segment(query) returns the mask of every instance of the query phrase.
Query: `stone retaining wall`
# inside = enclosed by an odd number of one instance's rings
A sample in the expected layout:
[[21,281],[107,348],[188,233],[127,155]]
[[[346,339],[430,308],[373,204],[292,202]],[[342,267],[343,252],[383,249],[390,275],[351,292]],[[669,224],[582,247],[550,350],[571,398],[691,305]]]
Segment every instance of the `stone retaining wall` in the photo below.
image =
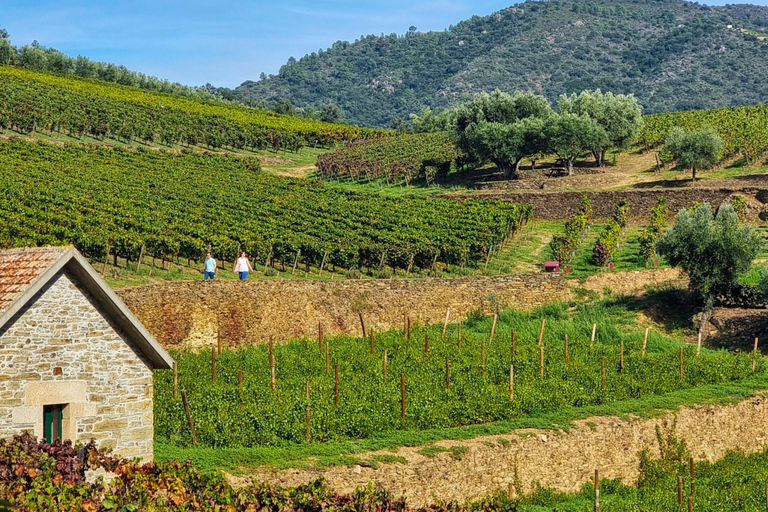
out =
[[[371,481],[388,490],[395,496],[405,496],[411,506],[425,506],[438,500],[445,502],[477,499],[499,489],[506,490],[514,483],[516,473],[525,493],[533,491],[537,484],[564,492],[577,492],[586,483],[591,482],[596,468],[600,470],[601,478],[622,478],[626,483],[635,484],[639,475],[639,451],[649,447],[652,456],[659,457],[656,427],[676,424],[675,436],[684,440],[696,460],[717,461],[730,450],[752,453],[762,450],[768,443],[768,399],[760,395],[732,405],[703,405],[682,408],[676,413],[669,413],[658,419],[596,417],[578,421],[567,433],[527,429],[503,435],[487,436],[461,441],[442,441],[435,443],[442,447],[463,446],[468,450],[456,461],[447,451],[430,458],[418,452],[422,447],[403,447],[395,453],[389,451],[355,454],[360,460],[367,460],[375,454],[399,455],[408,463],[380,464],[376,467],[338,466],[322,469],[292,469],[276,471],[265,468],[245,477],[229,477],[236,486],[246,484],[253,480],[295,486],[323,477],[331,488],[339,492],[349,493]],[[670,489],[670,497],[674,498],[674,489]]]
[[118,294],[149,330],[164,346],[180,346],[193,349],[215,343],[220,332],[226,346],[234,346],[268,340],[317,335],[319,322],[323,324],[326,333],[361,334],[358,312],[362,313],[367,328],[371,327],[378,331],[402,326],[404,313],[408,313],[415,322],[442,322],[449,307],[453,322],[480,308],[488,312],[496,308],[512,307],[530,310],[564,296],[566,291],[563,276],[556,274],[532,274],[444,279],[335,280],[270,280],[194,282],[178,282],[123,289]]
[[[610,217],[614,212],[615,204],[622,199],[628,199],[631,215],[646,217],[657,203],[659,197],[666,197],[669,210],[672,215],[696,201],[713,205],[719,205],[733,195],[738,194],[760,201],[765,191],[757,189],[718,188],[714,189],[689,187],[678,189],[659,189],[587,192],[587,194],[592,203],[594,216],[598,218]],[[578,209],[580,198],[584,192],[523,192],[509,191],[479,195],[445,195],[444,197],[459,200],[478,197],[508,201],[513,203],[532,204],[534,208],[534,217],[538,219],[565,219],[573,215]]]

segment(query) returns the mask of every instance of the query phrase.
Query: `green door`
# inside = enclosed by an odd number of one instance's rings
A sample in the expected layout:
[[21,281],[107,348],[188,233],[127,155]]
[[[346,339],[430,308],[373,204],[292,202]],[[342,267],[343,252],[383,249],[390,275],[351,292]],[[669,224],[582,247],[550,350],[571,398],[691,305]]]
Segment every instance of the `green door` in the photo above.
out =
[[44,408],[44,438],[47,443],[51,443],[55,440],[62,438],[62,425],[64,405],[46,405]]

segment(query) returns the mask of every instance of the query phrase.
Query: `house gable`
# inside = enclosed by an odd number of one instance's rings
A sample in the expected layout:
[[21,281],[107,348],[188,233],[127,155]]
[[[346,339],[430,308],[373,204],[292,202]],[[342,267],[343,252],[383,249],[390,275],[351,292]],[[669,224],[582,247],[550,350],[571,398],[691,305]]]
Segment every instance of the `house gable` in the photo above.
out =
[[153,363],[145,354],[120,328],[103,306],[70,266],[64,265],[20,308],[4,323],[0,333],[0,437],[29,430],[39,437],[43,437],[43,410],[45,406],[63,405],[63,437],[84,442],[94,439],[99,447],[115,449],[116,455],[151,459],[153,436]]

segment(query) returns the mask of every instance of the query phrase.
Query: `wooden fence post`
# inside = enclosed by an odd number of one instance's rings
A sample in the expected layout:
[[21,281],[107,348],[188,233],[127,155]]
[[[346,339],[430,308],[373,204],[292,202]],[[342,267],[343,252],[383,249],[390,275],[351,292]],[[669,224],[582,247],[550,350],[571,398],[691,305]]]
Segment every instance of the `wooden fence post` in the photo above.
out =
[[593,348],[596,334],[596,323],[594,323],[593,326],[591,337],[590,348]]
[[358,311],[358,314],[361,326],[362,332],[362,337],[365,338],[366,336],[366,329],[363,316],[362,313],[362,311]]
[[544,346],[542,345],[538,348],[540,348],[540,378],[543,379],[545,370],[544,363]]
[[514,327],[511,331],[511,356],[513,361],[516,355],[516,333],[514,329]]
[[756,370],[756,366],[758,354],[758,345],[759,339],[757,336],[754,341],[753,355],[752,366],[752,371],[755,372]]
[[319,322],[318,325],[318,336],[319,350],[322,354],[323,346],[323,326],[321,322]]
[[239,389],[242,389],[243,387],[243,374],[242,370],[238,370],[238,385]]
[[595,468],[594,489],[594,511],[599,512],[600,508],[599,501],[599,470]]
[[404,373],[401,373],[401,419],[405,421],[406,413],[406,399],[405,378]]
[[542,322],[539,336],[538,345],[541,346],[543,345],[543,338],[545,326],[545,323],[546,319],[542,317]]
[[445,321],[444,319],[444,324],[441,336],[442,337],[444,338],[446,333],[447,327],[449,321],[450,309],[447,309],[446,312]]
[[498,318],[498,314],[494,314],[493,322],[491,331],[488,344],[490,346],[492,343],[495,333]]
[[691,500],[695,493],[695,471],[694,460],[693,456],[691,456],[689,466],[690,464],[690,477],[691,481],[690,492]]
[[177,363],[175,360],[173,363],[173,390],[174,398],[178,398],[178,372]]
[[274,353],[271,353],[270,356],[271,383],[271,389],[273,396],[276,391],[276,366]]
[[211,357],[212,363],[211,370],[212,382],[216,382],[216,348],[212,347]]
[[694,500],[693,496],[689,496],[688,501],[688,510],[689,512],[693,512],[694,508]]
[[195,430],[187,397],[185,389],[181,389],[181,394],[185,413],[192,437],[192,441],[193,447],[197,445],[196,431]]
[[698,358],[700,354],[701,348],[702,338],[702,334],[700,330],[698,334],[697,344],[696,357]]
[[514,401],[514,369],[513,365],[510,365],[509,378],[509,393],[510,401]]
[[140,251],[139,257],[137,261],[136,270],[136,272],[138,272],[144,258],[145,246],[146,245],[142,244]]
[[645,331],[642,348],[642,355],[643,357],[646,355],[646,351],[648,336],[650,327],[647,327]]
[[446,389],[450,389],[450,362],[449,357],[450,356],[446,355],[445,366],[446,387]]
[[677,479],[678,481],[678,505],[682,506],[683,500],[683,486],[682,477],[678,475]]
[[326,249],[323,256],[319,270],[319,272],[318,276],[321,277],[322,275],[323,268],[325,263],[328,251]]

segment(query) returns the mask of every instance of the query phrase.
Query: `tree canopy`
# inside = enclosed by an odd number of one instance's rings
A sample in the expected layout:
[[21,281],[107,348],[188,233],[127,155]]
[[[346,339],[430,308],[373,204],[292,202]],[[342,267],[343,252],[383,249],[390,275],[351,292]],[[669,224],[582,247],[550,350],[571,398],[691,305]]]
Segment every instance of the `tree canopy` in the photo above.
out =
[[598,165],[603,166],[605,162],[605,153],[611,149],[625,149],[636,140],[639,130],[642,125],[642,109],[634,95],[614,94],[610,92],[603,93],[599,89],[592,91],[584,91],[579,94],[561,95],[559,100],[558,107],[558,112],[587,116],[595,120],[605,133],[605,137],[596,138],[593,145],[590,149]]
[[741,224],[737,213],[730,204],[722,205],[716,215],[712,211],[710,205],[706,203],[682,210],[677,214],[675,226],[666,233],[657,244],[658,253],[663,255],[672,266],[681,268],[688,276],[690,281],[689,288],[704,302],[705,321],[717,298],[726,295],[738,285],[738,276],[748,270],[764,242],[762,235],[752,226]]
[[601,147],[608,144],[608,137],[604,129],[593,119],[586,115],[578,115],[571,113],[558,113],[549,118],[544,128],[544,136],[547,150],[557,155],[564,163],[569,176],[573,174],[573,163],[579,155],[595,147]]
[[665,141],[663,152],[671,156],[681,167],[692,171],[692,181],[696,180],[696,172],[714,166],[722,157],[723,140],[713,128],[707,127],[697,130],[690,131],[677,127],[670,131]]
[[503,173],[505,178],[516,178],[520,161],[524,158],[543,151],[545,147],[542,135],[545,120],[553,114],[547,98],[529,93],[517,93],[510,95],[497,90],[490,94],[484,93],[477,94],[472,100],[457,107],[452,111],[450,127],[457,146],[473,158],[480,161],[489,160],[496,164]]

